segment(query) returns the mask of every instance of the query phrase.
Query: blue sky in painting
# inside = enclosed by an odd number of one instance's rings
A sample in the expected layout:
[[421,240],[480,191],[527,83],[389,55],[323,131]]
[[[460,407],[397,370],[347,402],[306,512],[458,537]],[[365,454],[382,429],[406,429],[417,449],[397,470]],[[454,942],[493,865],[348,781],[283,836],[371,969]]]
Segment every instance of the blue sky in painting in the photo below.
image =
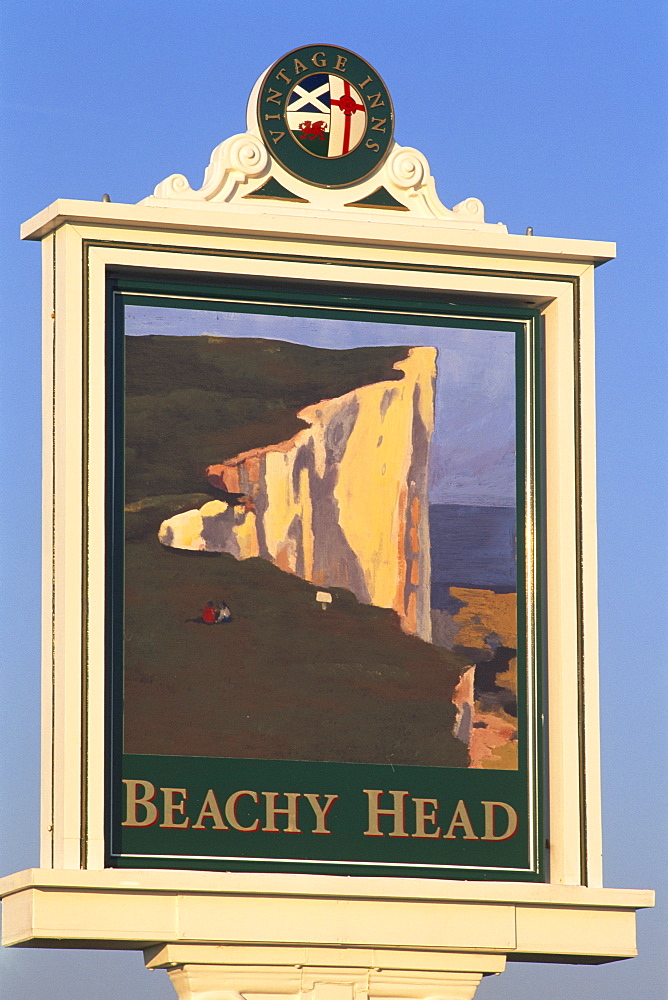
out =
[[[639,958],[602,967],[511,964],[503,975],[483,981],[475,1000],[658,1000],[668,995],[667,958],[666,801],[668,766],[665,749],[668,549],[666,533],[666,279],[666,5],[660,0],[617,0],[607,3],[465,0],[339,2],[329,6],[286,0],[258,6],[190,0],[120,4],[115,0],[26,0],[4,4],[0,13],[2,256],[2,333],[0,362],[2,585],[0,700],[0,856],[3,873],[38,864],[39,796],[40,411],[40,246],[19,241],[19,225],[59,197],[137,203],[164,177],[179,171],[198,188],[211,151],[220,141],[245,129],[246,98],[259,75],[285,52],[314,40],[342,44],[368,59],[382,75],[393,98],[398,143],[418,147],[428,158],[441,199],[449,208],[471,195],[483,199],[488,221],[506,223],[510,232],[618,241],[618,258],[596,270],[601,721],[605,884],[617,887],[658,887],[658,908],[638,915]],[[0,995],[33,1000],[175,1000],[165,973],[148,974],[138,953],[7,949],[0,953]]]
[[381,345],[435,346],[438,350],[434,432],[430,455],[430,502],[491,506],[515,506],[515,334],[510,331],[471,330],[394,324],[209,311],[128,304],[126,308],[126,334],[130,336],[153,335],[193,336],[206,335],[277,339],[310,346],[337,349]]

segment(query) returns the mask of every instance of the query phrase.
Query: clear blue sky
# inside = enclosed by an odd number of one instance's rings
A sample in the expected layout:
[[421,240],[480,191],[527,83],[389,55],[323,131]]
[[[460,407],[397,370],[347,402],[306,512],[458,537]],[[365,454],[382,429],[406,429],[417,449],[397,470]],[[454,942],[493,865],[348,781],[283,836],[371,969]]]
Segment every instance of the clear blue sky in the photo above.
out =
[[[358,52],[379,70],[394,97],[397,141],[423,150],[430,162],[442,201],[449,207],[472,195],[482,199],[490,222],[504,221],[512,232],[618,241],[618,259],[597,271],[601,680],[606,885],[667,888],[666,881],[666,573],[666,286],[666,39],[665,6],[658,0],[611,0],[595,3],[525,0],[423,0],[418,4],[384,0],[326,5],[277,0],[252,5],[221,0],[114,0],[7,0],[0,15],[2,223],[1,456],[2,595],[0,701],[0,867],[4,874],[38,864],[40,424],[40,246],[18,241],[19,224],[58,197],[137,202],[167,175],[180,171],[198,188],[213,146],[244,128],[247,95],[260,72],[286,51],[309,42],[336,43]],[[0,993],[11,1000],[171,1000],[175,995],[164,973],[145,973],[140,954],[13,950],[0,954]],[[666,909],[639,915],[640,959],[604,967],[518,966],[479,987],[480,1000],[660,1000],[666,996],[665,945]]]

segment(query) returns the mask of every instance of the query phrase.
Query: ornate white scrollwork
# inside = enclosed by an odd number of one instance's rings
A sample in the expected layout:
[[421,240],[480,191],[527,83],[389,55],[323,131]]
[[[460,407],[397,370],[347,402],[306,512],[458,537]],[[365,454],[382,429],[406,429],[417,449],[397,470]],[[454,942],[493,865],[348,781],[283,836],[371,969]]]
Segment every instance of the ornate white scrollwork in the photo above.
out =
[[269,155],[266,148],[257,136],[249,133],[245,133],[233,137],[222,145],[227,145],[225,152],[230,168],[239,171],[247,177],[255,177],[261,174],[266,170],[269,160]]
[[467,198],[450,210],[442,204],[436,191],[435,181],[431,173],[427,159],[421,152],[413,148],[395,145],[387,159],[378,172],[376,182],[382,181],[388,192],[414,216],[425,219],[437,219],[452,223],[459,228],[499,228],[499,226],[490,227],[484,220],[484,207],[481,201],[475,198]]
[[174,173],[156,186],[153,198],[144,199],[147,205],[159,201],[185,202],[194,207],[214,207],[223,203],[242,206],[246,212],[267,212],[267,199],[259,194],[266,180],[273,179],[286,195],[282,200],[279,195],[270,202],[272,209],[292,215],[304,211],[334,213],[350,218],[398,222],[398,209],[404,210],[401,219],[439,220],[458,229],[506,229],[500,224],[493,226],[485,223],[483,204],[477,198],[467,198],[452,209],[446,208],[439,199],[427,159],[419,150],[394,144],[385,161],[363,180],[343,188],[320,187],[290,174],[271,155],[257,131],[256,108],[259,80],[249,101],[249,131],[229,137],[213,149],[201,189],[193,190],[184,175]]
[[388,158],[385,168],[391,181],[401,189],[418,188],[429,175],[429,167],[426,158],[417,150],[410,147],[395,146]]
[[251,133],[243,133],[231,137],[219,144],[212,152],[209,164],[206,169],[202,187],[198,190],[193,190],[185,176],[178,174],[172,175],[157,185],[154,191],[154,198],[212,202],[229,201],[239,187],[243,187],[249,178],[255,178],[266,172],[269,164],[269,154],[265,147],[257,136]]
[[181,174],[173,174],[168,177],[158,184],[154,190],[154,197],[164,199],[170,198],[183,199],[192,199],[197,197],[197,192],[193,191],[186,177]]
[[484,208],[483,204],[479,199],[473,198],[468,198],[453,207],[452,212],[460,218],[481,221],[484,219]]

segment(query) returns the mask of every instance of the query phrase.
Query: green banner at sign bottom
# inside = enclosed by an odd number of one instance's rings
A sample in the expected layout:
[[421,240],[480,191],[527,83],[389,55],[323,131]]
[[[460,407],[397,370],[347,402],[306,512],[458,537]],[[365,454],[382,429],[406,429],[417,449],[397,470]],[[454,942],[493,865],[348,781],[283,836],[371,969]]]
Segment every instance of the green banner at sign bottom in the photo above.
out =
[[124,755],[122,777],[113,795],[110,865],[118,866],[250,871],[277,871],[530,880],[541,878],[531,858],[531,823],[525,777],[516,771],[173,756]]

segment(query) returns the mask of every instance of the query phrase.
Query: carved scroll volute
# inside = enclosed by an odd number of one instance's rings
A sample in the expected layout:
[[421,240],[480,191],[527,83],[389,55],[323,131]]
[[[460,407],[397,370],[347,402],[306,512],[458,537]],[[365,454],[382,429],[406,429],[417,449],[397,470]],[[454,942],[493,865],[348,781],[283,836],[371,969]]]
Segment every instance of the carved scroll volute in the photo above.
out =
[[226,139],[213,150],[209,164],[206,169],[202,187],[194,191],[185,176],[180,174],[171,175],[156,186],[153,196],[160,199],[175,199],[192,201],[221,202],[230,201],[239,187],[245,187],[248,182],[268,173],[269,163],[269,155],[265,147],[257,136],[252,133],[242,133]]

